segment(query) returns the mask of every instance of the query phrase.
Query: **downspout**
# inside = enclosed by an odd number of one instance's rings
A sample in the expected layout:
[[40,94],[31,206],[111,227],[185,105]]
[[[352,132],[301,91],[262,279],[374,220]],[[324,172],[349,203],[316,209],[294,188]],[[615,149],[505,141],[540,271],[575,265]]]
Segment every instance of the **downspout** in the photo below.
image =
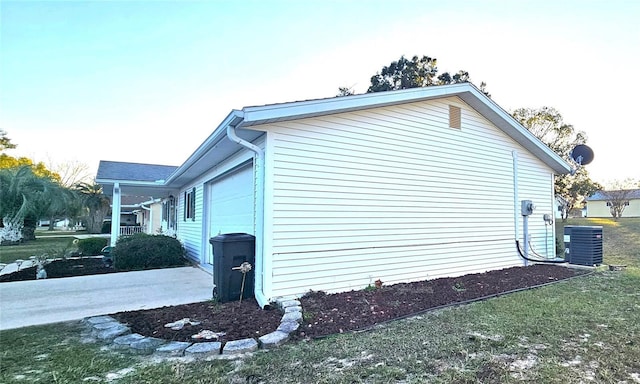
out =
[[111,229],[110,246],[115,247],[116,243],[119,236],[120,224],[121,202],[121,190],[118,182],[115,182],[113,188],[112,212]]
[[255,230],[256,236],[256,245],[255,272],[256,270],[254,293],[256,300],[261,308],[268,307],[270,303],[264,292],[265,265],[263,252],[264,248],[264,200],[265,178],[265,153],[261,148],[237,136],[235,126],[227,125],[227,137],[232,141],[254,152],[255,156],[256,192],[257,192],[256,201],[256,226]]

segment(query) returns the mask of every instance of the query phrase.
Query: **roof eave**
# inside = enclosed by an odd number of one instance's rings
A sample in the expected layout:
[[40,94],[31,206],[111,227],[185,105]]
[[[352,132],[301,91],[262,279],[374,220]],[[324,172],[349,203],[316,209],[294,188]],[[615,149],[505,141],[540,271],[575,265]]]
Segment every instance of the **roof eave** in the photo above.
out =
[[226,128],[230,125],[235,125],[242,121],[243,111],[232,110],[226,118],[222,121],[205,141],[194,151],[192,155],[167,178],[165,184],[169,185],[184,174],[208,152],[215,148],[216,145],[226,137]]
[[298,119],[357,110],[433,99],[452,96],[459,97],[511,137],[537,156],[557,174],[563,174],[570,173],[573,167],[549,148],[496,103],[471,83],[461,83],[452,85],[416,88],[405,90],[382,92],[297,102],[243,108],[239,126],[244,127],[280,121]]
[[448,86],[414,88],[405,90],[381,92],[330,98],[251,107],[242,108],[243,115],[242,126],[248,126],[286,120],[299,119],[316,116],[339,113],[416,101],[432,99],[456,95],[472,87],[471,83],[462,83]]

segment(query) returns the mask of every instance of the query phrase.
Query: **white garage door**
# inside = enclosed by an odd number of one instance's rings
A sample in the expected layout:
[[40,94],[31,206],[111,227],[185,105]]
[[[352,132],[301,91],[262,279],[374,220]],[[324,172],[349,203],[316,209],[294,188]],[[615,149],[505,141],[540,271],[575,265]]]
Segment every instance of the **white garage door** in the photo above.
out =
[[[209,237],[213,237],[220,234],[233,233],[245,233],[254,234],[254,190],[253,167],[249,165],[232,173],[214,181],[210,184],[209,203]],[[212,263],[211,249],[209,249],[207,263]]]

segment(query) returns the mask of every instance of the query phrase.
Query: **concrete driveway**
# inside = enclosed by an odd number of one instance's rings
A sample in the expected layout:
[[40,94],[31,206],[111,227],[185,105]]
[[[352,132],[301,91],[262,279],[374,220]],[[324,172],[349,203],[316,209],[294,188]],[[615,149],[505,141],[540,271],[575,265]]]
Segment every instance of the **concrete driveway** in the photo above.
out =
[[212,298],[212,275],[196,267],[181,267],[164,269],[42,280],[0,283],[0,330],[81,319],[85,317],[113,313],[123,311],[156,308],[166,306],[204,301]]

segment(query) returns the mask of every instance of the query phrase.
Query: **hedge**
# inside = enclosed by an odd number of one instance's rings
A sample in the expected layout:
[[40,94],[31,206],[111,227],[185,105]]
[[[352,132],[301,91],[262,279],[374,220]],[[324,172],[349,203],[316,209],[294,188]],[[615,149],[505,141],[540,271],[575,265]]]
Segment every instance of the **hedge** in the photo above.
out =
[[186,253],[184,248],[178,240],[172,237],[163,235],[151,235],[141,233],[120,238],[111,253],[116,269],[121,270],[136,270],[169,267],[185,265],[187,260],[184,257]]

